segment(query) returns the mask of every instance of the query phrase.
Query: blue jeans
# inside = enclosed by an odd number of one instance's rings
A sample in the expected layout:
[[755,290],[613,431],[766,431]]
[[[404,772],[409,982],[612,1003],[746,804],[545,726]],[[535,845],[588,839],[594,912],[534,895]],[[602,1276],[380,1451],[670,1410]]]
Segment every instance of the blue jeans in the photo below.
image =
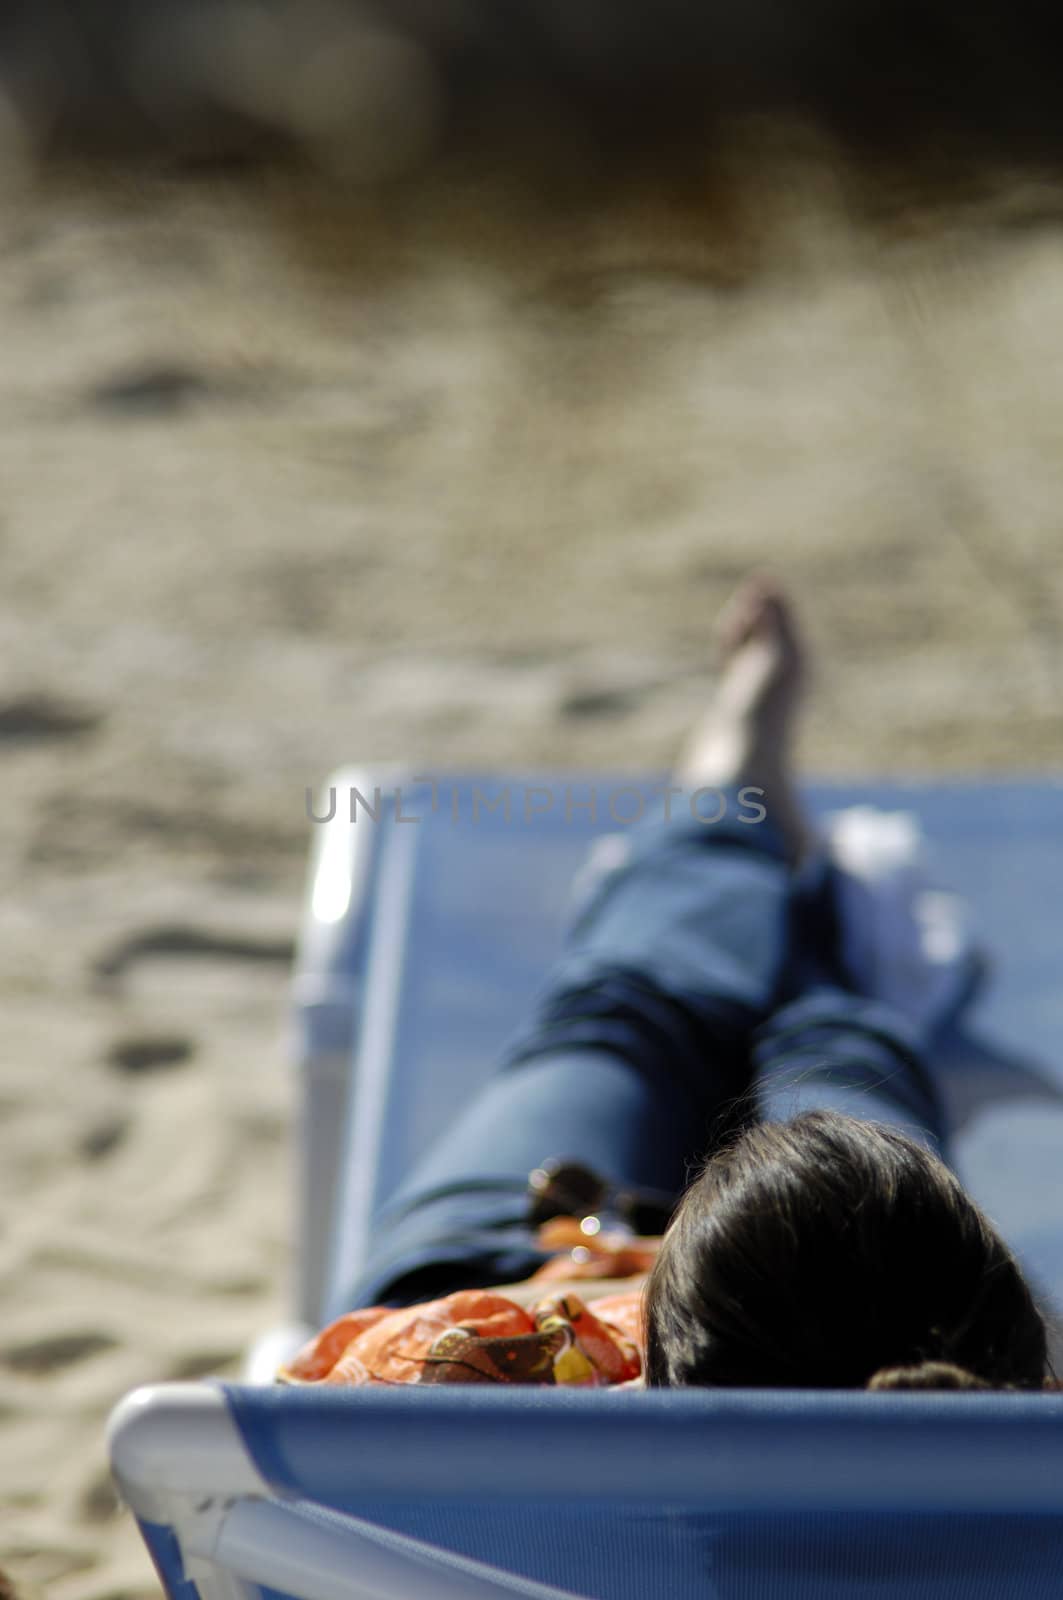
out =
[[923,1059],[924,1044],[903,1018],[852,990],[838,948],[830,868],[821,861],[795,873],[769,818],[746,823],[731,805],[720,822],[656,820],[626,835],[626,858],[598,881],[528,1022],[481,1093],[457,1117],[378,1217],[369,1263],[345,1304],[407,1303],[456,1290],[522,1279],[547,1258],[535,1245],[527,1191],[529,1173],[552,1156],[580,1161],[620,1185],[680,1194],[723,1132],[743,1117],[783,1121],[804,1110],[828,1109],[894,1125],[937,1149],[944,1143],[941,1109]]

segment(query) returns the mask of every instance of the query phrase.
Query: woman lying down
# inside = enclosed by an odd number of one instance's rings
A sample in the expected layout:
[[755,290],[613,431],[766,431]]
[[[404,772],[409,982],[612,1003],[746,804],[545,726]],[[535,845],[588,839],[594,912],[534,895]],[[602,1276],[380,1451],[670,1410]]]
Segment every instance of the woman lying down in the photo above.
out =
[[280,1375],[283,1381],[342,1384],[488,1382],[593,1385],[1040,1389],[1050,1380],[1044,1323],[1014,1257],[942,1159],[948,1132],[925,1058],[936,1034],[969,998],[977,966],[970,957],[891,975],[888,960],[860,973],[839,930],[837,877],[804,821],[790,773],[789,743],[802,692],[803,656],[786,599],[761,580],[746,584],[724,620],[722,676],[709,714],[678,761],[675,794],[714,788],[735,800],[712,826],[677,802],[627,836],[599,877],[530,1023],[488,1084],[445,1132],[381,1217],[366,1272],[347,1297],[354,1309],[331,1324]]

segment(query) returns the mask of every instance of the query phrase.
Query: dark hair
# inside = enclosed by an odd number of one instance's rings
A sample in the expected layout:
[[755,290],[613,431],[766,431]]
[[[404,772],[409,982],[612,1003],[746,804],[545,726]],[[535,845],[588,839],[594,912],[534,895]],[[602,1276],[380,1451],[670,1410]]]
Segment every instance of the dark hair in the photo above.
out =
[[646,1290],[646,1384],[653,1386],[1042,1388],[1048,1370],[1045,1325],[1011,1252],[950,1170],[924,1147],[894,1129],[832,1113],[810,1111],[786,1123],[753,1125],[713,1157],[679,1203]]

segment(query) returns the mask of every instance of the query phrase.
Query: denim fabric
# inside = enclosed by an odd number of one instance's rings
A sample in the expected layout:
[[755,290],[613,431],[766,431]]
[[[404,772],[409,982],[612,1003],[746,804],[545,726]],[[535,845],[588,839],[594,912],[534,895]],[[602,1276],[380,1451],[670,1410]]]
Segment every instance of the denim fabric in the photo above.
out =
[[849,988],[839,952],[830,867],[820,860],[795,873],[769,819],[745,823],[733,808],[717,823],[654,820],[623,837],[616,864],[598,876],[535,1008],[483,1091],[460,1113],[377,1219],[370,1261],[360,1281],[334,1310],[374,1303],[404,1304],[455,1289],[518,1280],[543,1262],[527,1218],[527,1174],[551,1156],[576,1159],[621,1184],[680,1193],[725,1129],[753,1116],[782,1121],[806,1109],[827,1108],[894,1125],[937,1148],[943,1139],[940,1108],[923,1061],[921,1042],[902,1018]]

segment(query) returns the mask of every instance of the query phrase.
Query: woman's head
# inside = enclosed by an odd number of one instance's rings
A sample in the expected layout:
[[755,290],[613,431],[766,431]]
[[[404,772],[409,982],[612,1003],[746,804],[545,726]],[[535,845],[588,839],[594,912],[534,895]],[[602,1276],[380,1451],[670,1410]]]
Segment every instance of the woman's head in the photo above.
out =
[[831,1113],[812,1111],[784,1124],[757,1124],[712,1158],[684,1197],[669,1228],[647,1288],[647,1384],[659,1386],[896,1387],[957,1387],[972,1379],[992,1387],[1040,1388],[1047,1373],[1045,1325],[1011,1253],[947,1167],[925,1149],[894,1129]]

